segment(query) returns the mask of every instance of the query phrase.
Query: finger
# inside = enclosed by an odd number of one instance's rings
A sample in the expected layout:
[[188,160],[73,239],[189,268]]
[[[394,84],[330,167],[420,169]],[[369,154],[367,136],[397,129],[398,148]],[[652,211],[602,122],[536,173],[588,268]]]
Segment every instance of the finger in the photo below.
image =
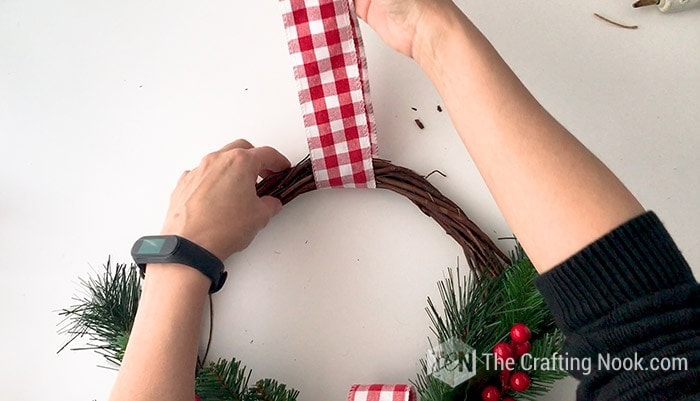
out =
[[251,149],[252,152],[258,162],[258,175],[262,174],[266,171],[274,172],[278,172],[290,167],[291,165],[290,161],[283,155],[274,148],[265,146],[266,147],[259,147]]
[[185,181],[185,180],[188,176],[190,172],[190,170],[185,170],[181,175],[179,179],[178,180],[178,184],[179,184]]
[[259,174],[260,177],[265,178],[276,173],[276,172],[266,169],[264,169],[260,171]]
[[263,203],[264,212],[268,221],[271,218],[277,214],[281,211],[283,206],[280,200],[271,196],[264,196],[260,198],[262,205]]
[[225,152],[229,150],[236,149],[236,148],[249,149],[253,148],[253,145],[251,143],[244,139],[238,139],[226,145],[220,149],[220,152]]

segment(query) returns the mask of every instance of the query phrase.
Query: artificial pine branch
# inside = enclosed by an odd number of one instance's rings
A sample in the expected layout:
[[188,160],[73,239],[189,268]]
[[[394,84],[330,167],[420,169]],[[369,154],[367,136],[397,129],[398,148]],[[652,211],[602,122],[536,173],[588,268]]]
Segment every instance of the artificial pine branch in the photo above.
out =
[[500,298],[499,292],[498,281],[494,279],[487,279],[477,280],[471,276],[461,275],[459,267],[455,271],[448,269],[447,277],[442,281],[438,285],[445,316],[443,318],[430,298],[428,298],[429,307],[426,309],[433,324],[432,330],[441,343],[455,337],[477,349],[478,356],[486,350],[481,345],[491,342],[495,343],[503,336],[499,333],[495,333],[492,328],[495,317],[503,312],[503,306],[495,302],[485,302],[486,300]]
[[276,380],[268,379],[258,380],[255,386],[249,388],[246,401],[296,401],[296,400],[300,392],[294,389],[289,389],[283,384],[278,383]]
[[[94,350],[115,365],[120,365],[135,318],[141,293],[141,278],[136,265],[117,264],[113,266],[109,258],[102,271],[95,277],[79,280],[86,295],[73,298],[77,303],[72,307],[59,311],[59,315],[64,317],[60,324],[59,334],[67,334],[71,336],[58,353],[78,338],[88,336],[87,346],[71,350]],[[197,373],[195,386],[197,393],[203,401],[231,400],[236,401],[295,401],[299,392],[271,379],[264,379],[249,387],[251,372],[238,361],[220,359],[215,363],[211,363],[208,367],[200,369]]]
[[[552,383],[567,376],[566,372],[562,370],[557,366],[551,366],[547,369],[542,369],[542,365],[538,365],[537,369],[533,369],[528,372],[532,380],[531,386],[524,392],[516,394],[516,399],[535,401],[541,396],[548,392]],[[551,360],[553,355],[561,350],[565,337],[558,329],[550,333],[546,333],[534,343],[530,351],[533,360],[537,360],[541,361],[545,359]]]
[[427,371],[427,366],[425,360],[420,360],[421,370],[418,374],[416,380],[412,380],[411,383],[417,391],[421,401],[447,401],[460,399],[454,396],[454,394],[462,389],[458,388],[454,389],[450,387],[445,383],[438,379],[430,375]]
[[504,309],[504,314],[498,319],[506,331],[515,323],[524,323],[536,334],[544,327],[548,327],[553,318],[545,303],[544,299],[534,285],[537,273],[531,262],[526,256],[515,261],[509,268],[504,271],[498,281],[501,283],[503,291],[500,295],[502,296],[502,302],[512,306]]
[[506,269],[503,273],[503,277],[500,281],[503,285],[503,296],[505,301],[513,302],[517,307],[509,310],[507,315],[503,317],[501,321],[509,328],[516,323],[524,323],[528,325],[530,329],[535,331],[547,323],[552,320],[552,316],[542,296],[535,286],[535,279],[537,276],[537,272],[531,262],[526,256],[515,261],[510,268]]
[[283,384],[271,379],[261,379],[253,386],[249,386],[251,372],[237,360],[228,361],[220,358],[217,362],[211,362],[209,366],[201,369],[197,372],[195,384],[195,391],[202,401],[295,401],[299,394],[297,390],[288,388]]
[[87,293],[82,297],[74,297],[76,304],[69,308],[59,311],[59,315],[65,317],[60,323],[59,333],[72,336],[58,352],[64,349],[79,337],[88,336],[88,346],[72,349],[77,350],[94,350],[112,364],[119,365],[121,361],[135,317],[141,292],[140,277],[135,265],[118,264],[113,268],[109,257],[101,274],[87,279],[80,279],[81,287]]
[[[476,376],[452,389],[428,373],[425,360],[421,362],[423,368],[413,383],[423,401],[461,400],[474,397],[479,398],[478,392],[487,384],[497,380],[498,371],[486,369],[484,355],[492,352],[494,345],[508,339],[510,329],[514,323],[525,323],[533,333],[531,355],[535,358],[549,358],[561,349],[564,337],[556,327],[552,315],[534,284],[537,272],[519,245],[513,253],[513,263],[498,276],[478,279],[460,275],[460,271],[449,269],[446,278],[437,284],[444,311],[439,312],[430,297],[426,309],[433,325],[432,330],[440,343],[456,338],[476,349]],[[556,369],[528,371],[532,382],[530,388],[524,392],[518,393],[509,392],[518,399],[532,400],[548,391],[554,381],[566,376],[565,372]]]
[[196,375],[195,382],[195,391],[202,401],[220,401],[224,400],[239,401],[244,401],[250,379],[251,373],[245,366],[241,366],[241,362],[234,359],[230,361],[224,359],[220,359],[215,363],[210,361],[210,365],[199,370]]

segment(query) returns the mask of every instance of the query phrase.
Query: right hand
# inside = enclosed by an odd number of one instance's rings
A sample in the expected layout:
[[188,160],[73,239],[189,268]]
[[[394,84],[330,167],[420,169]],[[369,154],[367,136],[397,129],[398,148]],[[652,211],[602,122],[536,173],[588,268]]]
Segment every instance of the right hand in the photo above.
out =
[[368,23],[377,33],[383,41],[395,50],[405,55],[415,59],[418,54],[420,43],[431,34],[430,30],[435,26],[431,23],[436,15],[455,6],[451,0],[356,0],[356,9],[358,16]]

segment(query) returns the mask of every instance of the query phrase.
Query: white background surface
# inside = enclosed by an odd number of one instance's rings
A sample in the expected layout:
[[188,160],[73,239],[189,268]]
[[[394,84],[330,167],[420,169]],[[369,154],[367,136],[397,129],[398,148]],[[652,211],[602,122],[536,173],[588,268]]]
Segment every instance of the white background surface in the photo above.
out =
[[[114,261],[128,262],[130,245],[138,236],[159,231],[169,194],[181,172],[196,165],[203,155],[238,137],[277,147],[294,162],[306,155],[304,134],[277,1],[0,1],[0,298],[0,315],[4,329],[0,339],[0,393],[4,399],[106,400],[115,373],[95,366],[103,362],[90,352],[55,352],[65,339],[56,335],[57,309],[68,306],[81,278],[112,256]],[[335,190],[305,196],[286,207],[248,250],[228,260],[229,284],[215,297],[217,317],[211,357],[238,357],[255,370],[254,377],[275,377],[302,391],[301,400],[342,400],[352,383],[405,382],[413,377],[427,344],[429,322],[423,310],[427,295],[436,296],[435,283],[460,255],[458,246],[409,202],[389,192]],[[700,83],[700,10],[666,16],[654,9],[632,10],[630,1],[534,2],[510,1],[459,2],[539,100],[622,178],[647,207],[658,212],[697,273],[700,265],[699,215]],[[440,99],[411,61],[391,52],[363,25],[382,157],[424,173],[439,168],[449,176],[431,180],[466,210],[490,236],[510,234],[444,113],[434,111]],[[616,28],[593,18],[593,11],[641,27],[635,31]],[[573,400],[573,381],[564,381],[547,399]],[[412,121],[417,117],[426,124],[421,132]]]

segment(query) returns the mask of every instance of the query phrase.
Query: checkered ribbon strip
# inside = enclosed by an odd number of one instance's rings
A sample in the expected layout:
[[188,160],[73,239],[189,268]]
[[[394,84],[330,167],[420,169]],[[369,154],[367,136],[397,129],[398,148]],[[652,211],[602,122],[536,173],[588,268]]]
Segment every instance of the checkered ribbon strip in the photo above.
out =
[[391,385],[373,384],[371,385],[353,385],[348,396],[348,401],[416,401],[416,395],[412,387],[408,385]]
[[369,93],[367,65],[353,0],[280,0],[289,49],[293,64],[316,184],[318,188],[338,187],[355,188],[375,188],[375,183],[372,160],[377,154],[376,129]]

